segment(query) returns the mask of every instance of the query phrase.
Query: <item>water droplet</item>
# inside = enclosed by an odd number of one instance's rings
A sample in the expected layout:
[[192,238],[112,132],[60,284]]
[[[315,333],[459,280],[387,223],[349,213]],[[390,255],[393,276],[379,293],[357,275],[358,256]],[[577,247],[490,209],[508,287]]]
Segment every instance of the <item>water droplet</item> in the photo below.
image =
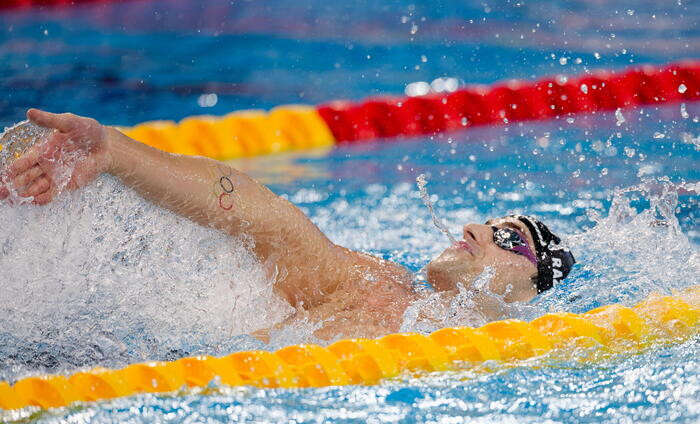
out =
[[659,132],[655,132],[653,135],[653,138],[656,139],[661,139],[665,138],[665,134]]
[[431,87],[429,83],[422,81],[417,81],[419,82],[414,82],[407,85],[405,89],[405,94],[408,96],[418,96],[427,94],[430,90]]
[[461,125],[463,126],[467,126],[468,122],[468,119],[465,117],[464,116],[461,120]]
[[206,93],[208,94],[203,94],[199,96],[197,102],[200,107],[211,107],[215,106],[218,102],[218,98],[217,94],[213,93]]
[[426,188],[427,182],[425,174],[420,174],[416,179],[416,183],[419,190],[420,196],[422,199],[424,204],[428,209],[431,215],[434,225],[442,232],[448,237],[452,244],[455,244],[457,241],[451,234],[444,224],[440,221],[435,212],[429,195]]
[[567,64],[568,59],[565,57],[561,57],[559,60],[560,65],[562,65],[562,66]]
[[682,118],[686,119],[690,116],[689,115],[687,111],[685,103],[682,103],[680,106],[680,110]]
[[678,92],[681,93],[681,94],[686,92],[687,88],[685,84],[680,84],[678,87]]
[[580,89],[584,94],[587,94],[588,92],[588,86],[585,84],[581,84]]
[[622,108],[617,108],[615,112],[616,122],[616,124],[617,126],[621,126],[626,120],[622,114],[621,109]]

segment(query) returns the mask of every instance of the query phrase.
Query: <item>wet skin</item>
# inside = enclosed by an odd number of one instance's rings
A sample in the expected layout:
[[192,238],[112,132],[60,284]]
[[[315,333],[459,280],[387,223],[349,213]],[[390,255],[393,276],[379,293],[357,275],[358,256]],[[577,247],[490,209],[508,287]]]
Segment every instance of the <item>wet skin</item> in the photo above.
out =
[[[273,193],[250,177],[220,162],[207,158],[170,154],[134,141],[115,129],[100,125],[97,121],[70,114],[53,114],[33,109],[27,113],[28,118],[39,125],[57,130],[47,141],[36,146],[0,173],[0,200],[8,197],[10,185],[24,197],[32,197],[35,204],[47,204],[58,195],[54,179],[56,164],[65,152],[83,155],[76,162],[67,188],[73,190],[87,185],[103,172],[113,174],[148,200],[203,225],[218,229],[234,236],[245,234],[254,240],[252,249],[266,270],[278,293],[299,311],[279,326],[303,318],[320,326],[314,335],[325,340],[341,337],[372,337],[400,330],[404,310],[420,297],[412,288],[413,275],[400,265],[334,244],[294,205]],[[483,224],[468,224],[463,227],[463,240],[447,248],[425,268],[428,281],[437,290],[448,295],[455,293],[460,284],[467,289],[488,266],[493,274],[487,290],[502,297],[505,302],[528,301],[537,294],[531,279],[537,268],[526,257],[504,249],[494,243],[492,226],[515,228],[526,237],[529,246],[534,246],[531,234],[523,224],[513,218],[499,218]],[[474,296],[478,308],[489,319],[502,318],[501,313],[488,296]],[[264,340],[267,331],[256,334]]]

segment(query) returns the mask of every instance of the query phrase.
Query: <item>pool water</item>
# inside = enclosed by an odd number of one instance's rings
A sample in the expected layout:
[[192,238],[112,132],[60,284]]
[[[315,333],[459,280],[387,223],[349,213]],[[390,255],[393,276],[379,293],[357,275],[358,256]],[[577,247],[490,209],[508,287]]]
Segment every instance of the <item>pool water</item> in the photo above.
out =
[[[618,4],[563,2],[488,4],[482,2],[390,3],[273,2],[261,8],[249,2],[225,7],[213,2],[132,1],[119,5],[98,5],[64,11],[0,14],[0,124],[11,125],[30,106],[71,111],[120,124],[298,102],[315,103],[339,97],[360,98],[373,93],[401,93],[408,82],[444,77],[487,83],[506,77],[529,77],[697,57],[696,5]],[[697,283],[700,269],[698,211],[699,105],[692,103],[629,110],[591,115],[473,130],[434,137],[341,146],[333,149],[233,162],[299,206],[334,242],[396,261],[416,272],[448,244],[434,226],[417,190],[415,178],[423,173],[436,211],[454,235],[463,224],[515,212],[536,213],[567,239],[579,262],[565,285],[511,310],[514,316],[528,320],[551,311],[582,312],[607,303],[633,304],[652,292],[668,293]],[[66,372],[95,365],[116,366],[149,359],[171,359],[198,353],[219,354],[314,341],[311,326],[298,322],[275,335],[270,346],[243,335],[286,316],[291,308],[273,296],[262,266],[245,250],[244,242],[195,225],[147,203],[112,178],[105,175],[88,188],[64,196],[45,208],[0,206],[0,283],[0,380],[47,372]],[[288,390],[210,387],[207,394],[145,395],[41,413],[30,418],[43,422],[227,422],[461,422],[467,418],[476,422],[696,422],[700,416],[697,337],[679,344],[654,347],[638,355],[617,356],[592,364],[543,358],[512,366],[486,363],[486,369],[403,377],[376,386]],[[439,317],[445,325],[475,324],[475,316],[452,314]],[[428,331],[432,329],[407,317],[404,330]],[[217,93],[215,105],[204,108],[201,95]],[[29,411],[0,416],[1,420],[27,419]]]

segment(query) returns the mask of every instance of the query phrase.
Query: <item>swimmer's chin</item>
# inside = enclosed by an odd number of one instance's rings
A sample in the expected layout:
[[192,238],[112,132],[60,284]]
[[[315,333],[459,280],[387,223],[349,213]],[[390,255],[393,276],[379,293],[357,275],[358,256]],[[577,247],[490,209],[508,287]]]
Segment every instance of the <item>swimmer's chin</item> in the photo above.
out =
[[441,291],[453,290],[457,288],[457,282],[473,281],[479,273],[476,269],[473,269],[473,255],[460,248],[449,248],[437,258],[429,263],[425,268],[426,276],[428,281],[436,290]]

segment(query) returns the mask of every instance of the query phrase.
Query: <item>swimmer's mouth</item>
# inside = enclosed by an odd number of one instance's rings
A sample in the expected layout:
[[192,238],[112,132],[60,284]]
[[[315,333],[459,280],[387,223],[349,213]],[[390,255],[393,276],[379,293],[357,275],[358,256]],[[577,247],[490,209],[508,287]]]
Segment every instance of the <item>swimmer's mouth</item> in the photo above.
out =
[[[474,250],[474,245],[469,241],[467,241],[467,237],[465,233],[465,237],[464,240],[457,241],[457,242],[452,246],[459,249],[463,249],[467,251],[472,254],[474,254],[475,248]],[[466,232],[471,238],[472,240],[476,241],[476,239],[474,235],[471,231]]]
[[473,249],[471,245],[468,242],[464,241],[458,241],[454,244],[454,248],[455,247],[466,250],[470,253],[473,253]]

